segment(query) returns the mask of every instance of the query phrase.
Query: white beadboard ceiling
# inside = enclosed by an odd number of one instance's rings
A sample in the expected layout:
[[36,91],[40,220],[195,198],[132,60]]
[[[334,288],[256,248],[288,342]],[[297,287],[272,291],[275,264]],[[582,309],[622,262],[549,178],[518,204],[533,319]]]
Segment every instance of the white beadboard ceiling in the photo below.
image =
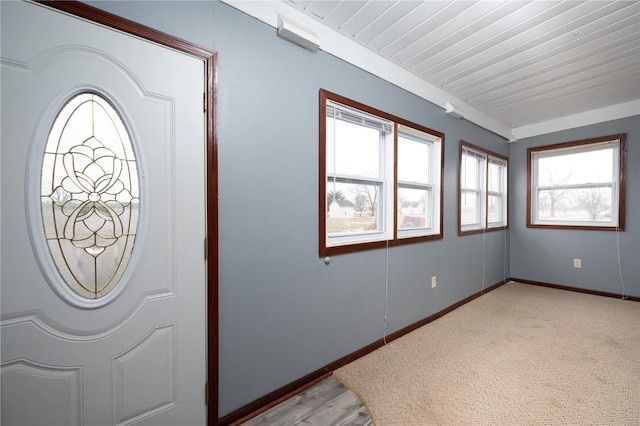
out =
[[464,117],[510,140],[640,114],[640,2],[633,1],[365,1],[288,0],[253,2],[229,0],[229,4],[277,27],[278,16],[292,20],[308,34],[313,35],[322,49],[392,82],[444,108],[450,102]]

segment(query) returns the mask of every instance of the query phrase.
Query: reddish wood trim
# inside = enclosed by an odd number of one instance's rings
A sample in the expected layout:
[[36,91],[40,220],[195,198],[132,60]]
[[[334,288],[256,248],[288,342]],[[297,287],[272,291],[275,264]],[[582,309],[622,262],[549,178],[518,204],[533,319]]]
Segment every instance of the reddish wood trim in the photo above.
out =
[[582,293],[606,297],[610,297],[615,298],[628,300],[638,302],[640,302],[640,297],[632,296],[625,296],[621,294],[614,293],[587,289],[556,284],[537,281],[514,277],[510,280],[520,283],[551,288]]
[[626,133],[618,135],[620,141],[619,164],[619,199],[618,222],[618,230],[625,230],[626,204],[626,159],[627,155],[626,146]]
[[207,373],[209,400],[207,407],[207,424],[215,426],[218,422],[218,270],[218,217],[217,134],[216,120],[217,112],[217,53],[193,43],[110,13],[78,1],[59,1],[37,0],[35,1],[56,10],[76,16],[172,49],[203,60],[205,72],[205,87],[208,105],[205,113],[206,165],[207,216],[206,220],[207,232],[207,298],[206,302],[207,340]]
[[327,237],[326,232],[326,223],[328,211],[327,201],[326,182],[327,178],[326,173],[326,106],[327,98],[324,90],[320,89],[319,102],[319,170],[318,168],[319,176],[319,228],[319,252],[321,256],[326,256],[333,253],[327,250],[326,241]]
[[464,140],[460,140],[460,149],[462,153],[462,147],[465,146],[473,150],[475,150],[483,153],[493,157],[496,157],[503,160],[507,162],[509,162],[509,157],[499,154],[478,145],[473,144],[468,142]]
[[615,140],[623,137],[626,134],[615,134],[611,135],[603,136],[592,138],[572,141],[541,146],[528,148],[535,152],[542,151],[552,150],[564,148],[569,148],[584,145]]
[[206,85],[208,104],[206,128],[207,138],[206,156],[207,230],[208,255],[207,260],[207,375],[208,388],[207,424],[212,425],[218,424],[219,387],[218,383],[219,349],[219,298],[218,265],[219,256],[218,249],[219,230],[218,225],[218,162],[217,117],[217,102],[218,98],[217,83],[217,55],[215,52],[210,58],[206,59],[206,68],[207,78]]
[[138,37],[188,54],[203,59],[211,57],[215,52],[183,39],[171,35],[155,29],[108,12],[89,5],[76,0],[34,0],[37,2],[45,5],[51,8],[77,16],[88,20]]
[[542,224],[532,224],[527,226],[528,228],[549,229],[557,229],[574,230],[597,231],[624,231],[624,228],[618,228],[611,226],[588,226],[572,225],[568,225],[548,224],[550,225]]
[[440,234],[402,238],[393,240],[384,240],[344,245],[338,246],[326,247],[322,250],[320,252],[322,256],[333,255],[363,251],[381,248],[391,247],[420,242],[423,242],[443,239],[442,231]]
[[[527,201],[526,224],[528,228],[580,230],[615,231],[625,231],[626,201],[626,133],[617,134],[593,138],[535,147],[531,147],[527,149]],[[532,223],[531,211],[532,207],[532,155],[537,152],[545,151],[564,148],[570,148],[578,146],[610,141],[619,140],[619,174],[618,197],[618,227],[609,226],[585,225],[587,226],[575,225],[553,224],[536,224]]]
[[[406,244],[438,240],[444,239],[443,238],[442,228],[439,234],[420,236],[406,237],[391,241],[390,240],[388,246],[398,246]],[[442,217],[441,219],[441,229],[442,227]]]
[[[462,194],[461,188],[463,183],[461,174],[463,157],[463,147],[464,141],[460,139],[459,143],[458,162],[457,184],[456,188],[458,193],[457,196],[457,228],[459,236],[463,235],[462,227],[461,222]],[[477,231],[482,231],[481,229]]]
[[[369,250],[387,247],[387,240],[383,240],[381,241],[377,241],[354,244],[343,245],[339,246],[323,247],[320,253],[322,256],[335,255]],[[321,238],[326,238],[326,236],[321,236]]]
[[440,214],[440,226],[439,233],[428,240],[439,239],[444,239],[444,193],[445,181],[444,177],[445,171],[445,149],[446,151],[445,136],[443,132],[440,136],[441,140],[441,148],[440,181],[440,202],[439,206]]
[[459,231],[458,235],[461,236],[476,234],[488,233],[498,231],[503,231],[508,229],[508,226],[503,226],[499,227],[494,227],[486,229],[475,229],[471,230]]
[[526,226],[531,228],[532,222],[531,212],[532,210],[532,195],[533,197],[532,188],[532,148],[527,148],[527,183],[526,192],[527,196],[526,203]]
[[332,374],[336,370],[376,350],[389,343],[441,317],[484,294],[489,292],[505,284],[509,279],[499,282],[456,303],[430,316],[386,336],[386,338],[377,340],[366,346],[342,357],[309,374],[262,397],[220,418],[220,426],[237,425],[254,417],[305,389],[309,388]]
[[[507,226],[502,228],[505,232],[509,229],[510,221],[510,203],[511,205],[510,198],[511,189],[510,180],[511,166],[510,161],[507,161],[507,177],[506,181],[507,189],[506,218],[507,222]],[[500,228],[495,228],[498,229],[502,229]]]

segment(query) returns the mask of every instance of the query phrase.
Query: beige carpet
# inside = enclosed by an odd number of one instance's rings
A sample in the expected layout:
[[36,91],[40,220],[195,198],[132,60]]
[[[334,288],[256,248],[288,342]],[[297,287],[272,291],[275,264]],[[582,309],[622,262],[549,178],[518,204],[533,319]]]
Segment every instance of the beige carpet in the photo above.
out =
[[376,426],[454,425],[640,425],[640,303],[516,283],[509,283],[476,299],[443,317],[336,371],[335,375],[360,395],[370,410]]

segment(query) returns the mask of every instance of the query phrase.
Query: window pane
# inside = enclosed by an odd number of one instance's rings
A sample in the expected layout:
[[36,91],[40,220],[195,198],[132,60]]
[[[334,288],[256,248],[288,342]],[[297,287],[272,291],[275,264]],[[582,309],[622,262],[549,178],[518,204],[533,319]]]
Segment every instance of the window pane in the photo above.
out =
[[381,203],[382,185],[374,183],[367,184],[361,183],[334,182],[330,179],[327,183],[327,234],[333,234],[377,232],[382,230],[381,209]]
[[503,221],[503,215],[504,209],[501,195],[489,195],[488,200],[488,207],[487,211],[488,217],[488,222],[495,224],[501,224]]
[[429,156],[429,145],[425,142],[406,137],[401,134],[398,137],[398,181],[411,182],[426,184],[430,183],[429,168],[430,163]]
[[432,228],[432,223],[430,215],[432,200],[432,191],[428,189],[398,188],[398,229],[419,228]]
[[476,155],[472,155],[465,152],[462,156],[462,161],[461,180],[463,188],[470,189],[480,189],[480,181],[479,176],[480,164],[480,159]]
[[504,165],[495,163],[496,162],[490,162],[488,168],[488,192],[504,192],[504,181],[505,169]]
[[612,212],[613,187],[608,186],[606,187],[583,188],[577,189],[549,190],[540,190],[538,194],[538,220],[585,221],[596,221],[611,222]]
[[461,226],[470,225],[480,225],[480,192],[470,191],[462,191],[461,196]]
[[538,183],[541,186],[552,185],[567,185],[583,183],[594,183],[611,182],[615,179],[613,175],[613,168],[614,150],[612,147],[594,151],[564,154],[551,157],[539,156],[537,165],[538,171]]
[[381,147],[387,134],[380,130],[327,116],[326,125],[326,136],[327,140],[326,149],[327,156],[326,161],[327,173],[334,174],[378,178],[382,176],[380,163]]
[[86,299],[99,299],[108,295],[117,286],[127,267],[136,238],[140,190],[138,180],[137,165],[130,136],[119,114],[107,100],[97,93],[83,92],[72,97],[59,112],[48,136],[42,164],[40,192],[43,227],[52,259],[66,285],[79,296]]

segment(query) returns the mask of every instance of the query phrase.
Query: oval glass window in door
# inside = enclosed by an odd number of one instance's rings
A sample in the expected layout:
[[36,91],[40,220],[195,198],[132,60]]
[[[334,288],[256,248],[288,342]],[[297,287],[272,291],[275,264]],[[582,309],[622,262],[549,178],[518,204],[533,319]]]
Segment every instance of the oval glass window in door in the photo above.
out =
[[120,115],[109,101],[98,93],[86,91],[75,95],[66,102],[57,115],[47,139],[41,173],[40,196],[44,231],[50,255],[61,277],[71,291],[84,300],[94,300],[104,298],[116,289],[128,265],[135,242],[139,216],[139,186],[138,169],[129,133]]

